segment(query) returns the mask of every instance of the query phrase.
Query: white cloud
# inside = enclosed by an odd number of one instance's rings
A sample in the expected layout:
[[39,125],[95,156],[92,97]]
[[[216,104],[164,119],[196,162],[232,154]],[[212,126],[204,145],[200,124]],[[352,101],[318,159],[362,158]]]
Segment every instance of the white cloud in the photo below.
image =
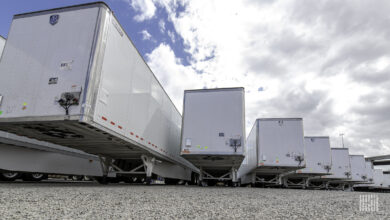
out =
[[[182,91],[189,88],[243,86],[246,90],[247,130],[249,130],[257,117],[303,117],[306,135],[331,135],[332,147],[341,147],[340,133],[345,133],[345,141],[351,153],[363,153],[370,155],[386,153],[390,154],[390,98],[390,60],[388,40],[390,36],[388,14],[390,3],[384,0],[372,2],[364,0],[354,1],[350,0],[342,1],[333,0],[305,1],[292,0],[274,1],[267,0],[225,1],[212,0],[208,1],[184,1],[156,0],[156,6],[165,8],[169,15],[169,20],[174,24],[176,35],[184,40],[185,50],[192,55],[189,67],[182,64],[167,45],[160,45],[148,57],[151,67],[162,80],[177,104],[181,106]],[[185,6],[185,10],[179,14],[176,10],[179,4]]]
[[135,20],[140,22],[145,20],[150,19],[155,16],[156,7],[153,1],[154,0],[123,0],[126,2],[137,12],[139,13],[133,17]]
[[165,24],[164,20],[160,19],[159,24],[160,32],[163,32],[161,33],[165,32]]
[[172,31],[168,31],[167,33],[173,43],[175,43],[175,36],[173,32]]
[[146,30],[143,30],[139,33],[142,34],[142,39],[145,40],[150,40],[152,37],[150,33]]
[[192,68],[184,66],[181,62],[175,55],[171,48],[167,44],[161,43],[158,47],[154,49],[152,53],[146,55],[146,58],[150,67],[178,109],[182,112],[182,106],[184,90],[189,89],[201,88],[203,85],[202,80],[203,82],[202,76],[196,73]]

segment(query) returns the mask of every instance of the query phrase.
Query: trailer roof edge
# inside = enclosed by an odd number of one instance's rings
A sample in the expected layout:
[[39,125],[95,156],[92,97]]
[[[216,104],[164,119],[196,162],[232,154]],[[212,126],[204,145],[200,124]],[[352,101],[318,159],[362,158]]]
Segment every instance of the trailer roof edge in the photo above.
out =
[[244,92],[244,87],[227,87],[225,88],[218,88],[202,89],[196,89],[184,90],[184,93],[191,92],[200,92],[204,91],[206,92],[211,91],[209,92],[216,91],[232,90],[243,90]]
[[349,150],[349,148],[331,148],[333,151],[333,149],[336,150]]
[[60,10],[65,10],[80,7],[90,6],[97,5],[101,5],[108,8],[111,12],[112,11],[111,9],[105,2],[101,1],[96,1],[98,2],[92,2],[83,4],[73,5],[61,7],[49,9],[42,10],[29,12],[25,13],[16,14],[15,13],[14,18],[23,17],[35,14],[43,13]]
[[292,118],[258,118],[255,120],[260,121],[265,121],[280,120],[303,120],[303,118],[295,117],[297,118],[293,117],[290,117]]
[[304,136],[304,138],[325,138],[329,139],[329,136]]

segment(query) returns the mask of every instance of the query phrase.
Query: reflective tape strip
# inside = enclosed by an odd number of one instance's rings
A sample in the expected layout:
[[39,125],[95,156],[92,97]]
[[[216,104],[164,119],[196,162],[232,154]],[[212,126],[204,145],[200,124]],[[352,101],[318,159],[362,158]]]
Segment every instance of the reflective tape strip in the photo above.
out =
[[[107,121],[108,119],[106,117],[102,116],[102,118],[101,116],[102,120]],[[141,138],[137,135],[136,134],[136,138],[140,138],[143,142],[144,138],[141,137]],[[110,124],[115,125],[116,123],[112,121],[111,120]],[[118,126],[119,129],[123,129],[123,127],[119,125]],[[153,145],[156,149],[157,147],[157,145],[152,144],[152,147]],[[132,132],[130,132],[130,135],[134,135],[134,133]],[[149,145],[151,145],[151,142],[148,142]]]

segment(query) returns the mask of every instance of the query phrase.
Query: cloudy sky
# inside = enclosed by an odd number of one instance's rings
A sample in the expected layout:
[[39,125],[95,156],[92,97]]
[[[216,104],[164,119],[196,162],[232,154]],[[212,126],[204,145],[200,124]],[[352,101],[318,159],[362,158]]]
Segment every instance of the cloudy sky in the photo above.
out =
[[[256,118],[269,117],[304,117],[305,135],[325,135],[331,137],[332,147],[341,147],[340,132],[345,134],[345,146],[350,148],[350,153],[370,155],[390,154],[390,24],[390,0],[325,0],[244,0],[240,1],[208,0],[201,1],[143,0],[114,0],[107,1],[143,56],[178,108],[182,109],[183,89],[227,87],[245,87],[246,95],[246,125],[248,133]],[[35,1],[7,0],[6,6],[0,8],[0,34],[6,37],[12,14],[73,4],[87,1],[69,0],[65,1],[39,0]]]

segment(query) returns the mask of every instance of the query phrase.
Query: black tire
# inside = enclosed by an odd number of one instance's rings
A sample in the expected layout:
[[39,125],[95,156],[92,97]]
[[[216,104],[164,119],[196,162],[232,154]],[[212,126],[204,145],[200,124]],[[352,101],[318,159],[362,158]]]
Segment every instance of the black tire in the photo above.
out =
[[19,178],[20,176],[20,174],[16,172],[6,172],[4,173],[0,173],[0,180],[5,181],[13,181]]
[[198,186],[205,187],[209,186],[208,185],[208,181],[202,180],[203,181],[198,181]]
[[117,183],[121,182],[121,178],[117,177],[113,178],[110,178],[109,181],[111,183]]
[[239,187],[242,185],[238,182],[232,182],[232,187]]
[[129,184],[134,182],[134,179],[131,177],[125,177],[127,176],[123,177],[123,180],[124,182]]
[[23,174],[22,179],[25,181],[31,181],[38,182],[40,181],[48,178],[48,175],[47,174],[35,173],[25,173],[27,174]]
[[207,186],[217,186],[218,182],[219,181],[214,179],[210,179],[208,180],[207,181]]
[[106,185],[109,183],[109,178],[104,176],[105,177],[96,177],[94,178],[99,184]]
[[74,181],[82,181],[84,178],[84,176],[80,176],[74,175],[75,176],[71,176],[71,179]]
[[145,186],[146,185],[150,185],[152,181],[152,178],[150,177],[146,177],[144,181]]
[[193,172],[191,174],[191,182],[190,180],[189,185],[199,185],[199,175],[197,173]]
[[166,186],[167,185],[177,185],[178,184],[180,180],[178,179],[165,178],[164,181]]
[[48,175],[46,174],[34,173],[36,174],[31,174],[31,177],[32,181],[41,181],[47,179],[48,179]]

